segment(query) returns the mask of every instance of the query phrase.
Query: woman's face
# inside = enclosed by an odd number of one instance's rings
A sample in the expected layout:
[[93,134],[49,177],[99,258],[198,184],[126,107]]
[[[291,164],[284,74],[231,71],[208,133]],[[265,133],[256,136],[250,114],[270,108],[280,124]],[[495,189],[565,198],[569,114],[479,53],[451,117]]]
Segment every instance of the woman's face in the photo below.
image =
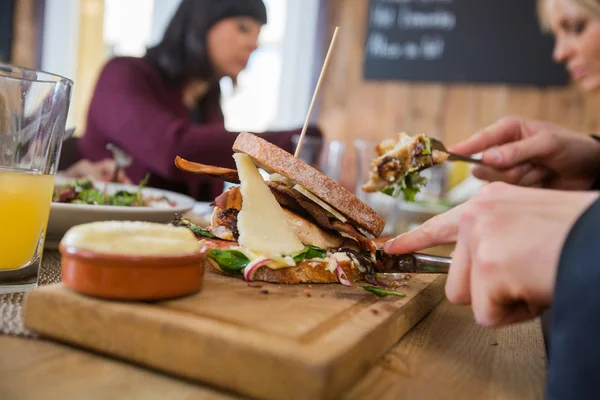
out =
[[226,76],[234,78],[246,67],[251,54],[258,46],[258,38],[261,28],[261,24],[255,19],[248,17],[234,17],[221,20],[210,29],[207,37],[208,53],[211,64],[220,78]]
[[568,0],[546,0],[546,10],[551,27],[556,40],[553,56],[555,61],[565,64],[572,78],[585,92],[591,92],[600,89],[600,18],[591,18]]

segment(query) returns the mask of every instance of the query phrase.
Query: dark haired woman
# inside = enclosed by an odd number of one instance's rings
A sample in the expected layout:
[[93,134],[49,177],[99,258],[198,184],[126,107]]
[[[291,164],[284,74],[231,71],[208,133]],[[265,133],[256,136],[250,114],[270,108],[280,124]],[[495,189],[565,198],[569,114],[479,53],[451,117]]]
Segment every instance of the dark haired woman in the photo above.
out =
[[[125,173],[134,182],[139,182],[148,171],[151,175],[149,186],[187,193],[199,200],[211,200],[223,190],[223,184],[219,180],[182,173],[174,166],[176,156],[208,164],[233,168],[232,145],[238,134],[226,131],[220,103],[220,91],[219,80],[224,77],[235,79],[246,66],[250,56],[256,48],[261,27],[267,22],[266,8],[261,0],[183,0],[168,26],[160,43],[149,49],[143,58],[117,57],[108,62],[101,73],[90,104],[86,132],[79,145],[79,156],[95,162],[112,156],[105,148],[109,141],[132,156],[133,162]],[[299,131],[261,133],[267,140],[289,151],[293,151],[291,136]],[[307,134],[320,135],[317,129],[311,128]]]

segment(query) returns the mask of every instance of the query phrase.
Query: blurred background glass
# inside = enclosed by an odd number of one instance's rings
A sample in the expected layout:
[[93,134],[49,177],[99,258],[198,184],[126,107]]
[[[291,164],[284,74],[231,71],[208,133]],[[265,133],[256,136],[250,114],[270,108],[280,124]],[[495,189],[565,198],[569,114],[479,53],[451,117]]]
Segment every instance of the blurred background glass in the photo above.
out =
[[[316,168],[335,181],[340,182],[342,162],[346,146],[342,141],[324,141],[318,138],[309,136],[305,136],[299,156],[303,161]],[[292,135],[292,142],[296,148],[299,141],[300,135]]]

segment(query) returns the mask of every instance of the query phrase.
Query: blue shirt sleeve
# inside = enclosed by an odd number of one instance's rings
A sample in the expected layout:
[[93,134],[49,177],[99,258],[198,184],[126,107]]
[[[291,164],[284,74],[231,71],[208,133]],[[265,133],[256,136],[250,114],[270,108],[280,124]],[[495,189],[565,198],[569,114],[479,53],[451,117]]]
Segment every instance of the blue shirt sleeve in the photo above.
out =
[[549,352],[549,366],[547,386],[547,398],[552,400],[567,399],[585,399],[600,398],[600,215],[600,200],[596,200],[582,215],[573,226],[563,246],[557,273],[555,295],[553,304]]

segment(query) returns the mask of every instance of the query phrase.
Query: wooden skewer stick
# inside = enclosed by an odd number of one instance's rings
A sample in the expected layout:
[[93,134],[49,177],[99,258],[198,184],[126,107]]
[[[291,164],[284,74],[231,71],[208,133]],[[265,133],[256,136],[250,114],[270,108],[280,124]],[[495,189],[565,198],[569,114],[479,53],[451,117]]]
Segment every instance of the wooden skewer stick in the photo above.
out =
[[322,80],[329,63],[331,53],[334,47],[337,36],[340,27],[336,27],[324,62],[313,96],[303,128],[296,148],[294,156],[297,158],[301,150],[304,139],[317,97],[321,86]]

